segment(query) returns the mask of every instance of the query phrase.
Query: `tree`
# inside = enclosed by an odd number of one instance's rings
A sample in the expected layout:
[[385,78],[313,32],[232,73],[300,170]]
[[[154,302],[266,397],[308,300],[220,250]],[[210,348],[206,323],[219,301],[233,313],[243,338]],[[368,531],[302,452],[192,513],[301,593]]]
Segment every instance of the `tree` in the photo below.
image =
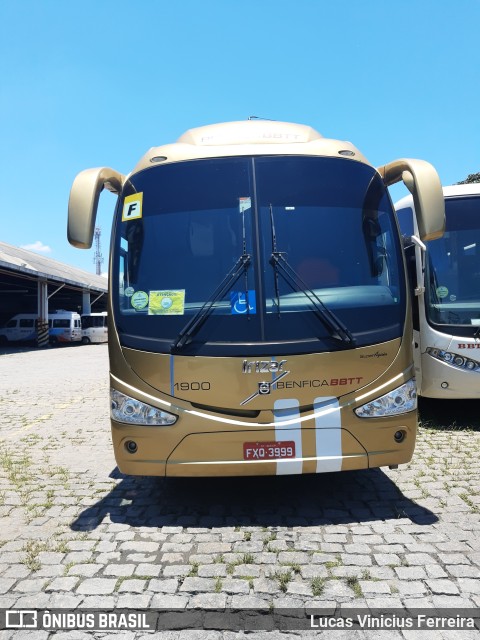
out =
[[458,184],[464,184],[479,183],[480,181],[480,171],[479,173],[469,174],[466,179],[457,183]]

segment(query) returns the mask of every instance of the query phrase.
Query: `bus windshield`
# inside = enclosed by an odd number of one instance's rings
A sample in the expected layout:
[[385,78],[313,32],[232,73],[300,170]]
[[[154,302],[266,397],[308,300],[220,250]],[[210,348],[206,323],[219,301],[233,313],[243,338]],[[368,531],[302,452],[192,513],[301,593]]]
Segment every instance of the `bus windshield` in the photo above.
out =
[[[405,306],[402,255],[390,198],[379,175],[369,166],[350,159],[302,156],[264,156],[205,159],[154,166],[133,175],[127,182],[117,208],[113,260],[113,304],[121,345],[165,354],[180,345],[184,353],[241,355],[248,344],[249,353],[276,354],[280,345],[284,354],[330,351],[379,343],[402,336],[405,317]],[[285,267],[290,271],[290,279],[284,276]]]
[[479,201],[478,197],[450,197],[445,199],[446,219],[446,228],[443,238],[427,243],[429,259],[426,266],[426,300],[427,318],[432,325],[461,325],[480,328],[480,220]]

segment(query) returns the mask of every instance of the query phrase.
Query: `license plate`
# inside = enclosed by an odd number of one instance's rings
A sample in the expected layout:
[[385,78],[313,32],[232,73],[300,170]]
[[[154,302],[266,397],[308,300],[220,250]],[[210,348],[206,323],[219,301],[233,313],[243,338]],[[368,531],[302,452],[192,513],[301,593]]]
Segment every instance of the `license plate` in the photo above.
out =
[[245,442],[243,445],[243,454],[244,460],[271,460],[295,458],[295,441],[280,441],[278,442]]

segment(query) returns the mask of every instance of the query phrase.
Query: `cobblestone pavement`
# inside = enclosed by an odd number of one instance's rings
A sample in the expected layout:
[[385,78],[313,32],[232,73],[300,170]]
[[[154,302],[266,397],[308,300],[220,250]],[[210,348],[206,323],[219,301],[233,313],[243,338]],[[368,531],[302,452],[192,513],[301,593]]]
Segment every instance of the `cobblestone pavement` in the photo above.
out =
[[[106,344],[39,350],[20,350],[0,353],[0,608],[142,608],[171,607],[201,609],[319,607],[332,610],[340,604],[358,608],[446,607],[459,609],[480,607],[480,439],[477,404],[442,405],[443,429],[430,414],[438,405],[427,405],[413,462],[396,470],[387,469],[301,477],[183,480],[125,477],[117,471],[111,448],[108,415],[108,361]],[[156,634],[164,638],[210,639],[319,637],[331,632],[317,631],[260,632],[171,630]],[[351,630],[335,632],[333,638],[413,638],[478,638],[477,631],[392,631]],[[49,631],[2,631],[0,638],[47,639]],[[106,633],[77,631],[54,633],[55,639],[105,637]],[[144,631],[108,633],[125,640],[153,637]]]

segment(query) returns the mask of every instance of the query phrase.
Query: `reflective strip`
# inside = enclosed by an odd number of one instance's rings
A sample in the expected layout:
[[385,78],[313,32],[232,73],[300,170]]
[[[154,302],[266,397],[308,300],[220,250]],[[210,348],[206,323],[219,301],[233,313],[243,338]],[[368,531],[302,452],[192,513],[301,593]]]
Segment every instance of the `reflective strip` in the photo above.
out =
[[301,474],[303,469],[302,450],[302,433],[300,421],[291,423],[288,428],[281,429],[281,425],[284,420],[291,420],[296,418],[300,418],[299,405],[299,401],[294,399],[281,399],[274,402],[275,436],[276,441],[294,441],[296,458],[287,460],[277,460],[277,468],[276,475]]
[[319,414],[315,416],[316,436],[316,441],[317,473],[340,471],[342,466],[341,422],[338,397],[319,397],[314,400],[314,411]]

